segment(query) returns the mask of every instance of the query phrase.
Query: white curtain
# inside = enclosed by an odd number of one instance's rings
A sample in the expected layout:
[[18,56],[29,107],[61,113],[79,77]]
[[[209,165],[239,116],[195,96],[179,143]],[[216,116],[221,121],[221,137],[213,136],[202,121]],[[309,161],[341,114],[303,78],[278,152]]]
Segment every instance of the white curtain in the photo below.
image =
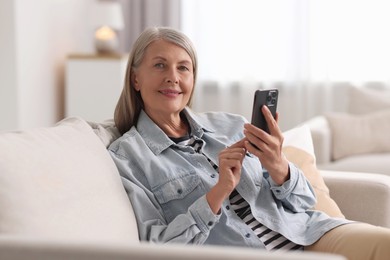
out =
[[[390,1],[381,0],[245,0],[183,0],[181,4],[182,11],[181,28],[194,42],[197,48],[200,61],[198,95],[195,107],[199,110],[224,110],[240,113],[250,118],[252,96],[254,88],[267,88],[276,87],[280,89],[281,97],[279,104],[279,110],[283,119],[281,128],[289,128],[315,115],[329,111],[342,110],[345,106],[342,100],[337,100],[338,92],[343,91],[350,86],[359,86],[376,83],[388,86],[390,78],[389,70],[390,64],[390,17]],[[243,96],[244,100],[237,100],[238,96]],[[214,100],[206,104],[204,100]],[[227,96],[229,92],[236,96]],[[211,97],[205,97],[209,92]]]
[[122,52],[129,52],[132,45],[139,35],[146,27],[153,26],[165,26],[180,29],[181,7],[180,9],[181,0],[118,0],[122,5],[124,14],[125,26],[126,30],[121,32],[120,31],[121,46]]

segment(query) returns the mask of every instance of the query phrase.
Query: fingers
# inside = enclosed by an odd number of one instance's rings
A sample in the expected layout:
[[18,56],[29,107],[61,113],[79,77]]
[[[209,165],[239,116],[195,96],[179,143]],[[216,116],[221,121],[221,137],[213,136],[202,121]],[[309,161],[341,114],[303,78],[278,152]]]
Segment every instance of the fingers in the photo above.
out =
[[276,122],[272,117],[272,115],[268,109],[264,105],[263,109],[265,117],[269,120],[270,124],[269,128],[270,130],[270,134],[256,127],[251,124],[244,124],[244,134],[246,138],[249,142],[245,146],[248,151],[253,154],[260,158],[265,156],[271,158],[279,153],[281,149],[283,142],[284,138],[282,133],[279,128]]
[[245,124],[244,129],[244,133],[246,137],[247,141],[248,141],[259,149],[265,144],[271,143],[270,142],[270,135],[266,132],[261,129],[256,127],[251,124]]
[[246,153],[246,149],[242,148],[236,148],[228,147],[220,152],[219,157],[219,169],[220,177],[218,183],[223,187],[228,190],[229,190],[229,194],[237,185],[240,179],[242,163]]
[[246,139],[244,138],[239,141],[228,147],[220,152],[220,160],[221,158],[230,159],[239,159],[241,164],[246,153],[245,143]]
[[237,142],[230,146],[228,147],[231,148],[245,148],[244,141],[246,140],[242,139],[241,140]]
[[[246,150],[245,148],[235,148],[231,146],[221,151],[219,155],[220,160],[237,160],[241,162],[245,156]],[[242,141],[242,145],[245,145],[243,139]]]
[[266,121],[271,135],[278,134],[282,133],[281,132],[278,126],[277,122],[279,115],[277,112],[274,118],[271,112],[267,106],[263,105],[261,109]]
[[[240,169],[244,158],[246,154],[246,149],[242,148],[236,148],[228,147],[220,152],[219,156],[219,160],[220,166],[221,167],[231,168],[234,172],[237,169]],[[235,168],[237,168],[236,169],[232,169]]]
[[[226,170],[230,170],[232,174],[235,174],[240,172],[241,166],[241,159],[229,159],[223,158],[221,159],[220,160],[220,170],[222,171],[226,169]],[[222,176],[221,174],[220,176]]]
[[279,123],[279,112],[277,112],[276,111],[275,118],[276,123]]
[[[276,134],[272,135],[271,135],[264,131],[250,124],[246,124],[244,127],[244,134],[246,137],[247,141],[249,141],[251,145],[250,146],[246,145],[245,146],[249,152],[253,153],[253,149],[254,149],[256,149],[260,150],[264,152],[270,150],[274,150],[282,146],[283,140],[284,139],[282,133],[278,130]],[[251,149],[248,147],[254,147]]]

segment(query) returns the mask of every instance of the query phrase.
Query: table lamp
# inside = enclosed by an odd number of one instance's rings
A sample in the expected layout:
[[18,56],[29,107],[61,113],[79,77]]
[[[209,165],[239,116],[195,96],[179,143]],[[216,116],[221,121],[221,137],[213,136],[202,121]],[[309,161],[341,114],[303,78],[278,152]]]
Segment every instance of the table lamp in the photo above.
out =
[[120,3],[111,1],[102,1],[95,4],[93,9],[92,16],[92,22],[96,29],[94,38],[96,51],[100,54],[108,54],[118,52],[119,43],[117,33],[116,31],[124,28],[124,24],[123,17],[122,8]]

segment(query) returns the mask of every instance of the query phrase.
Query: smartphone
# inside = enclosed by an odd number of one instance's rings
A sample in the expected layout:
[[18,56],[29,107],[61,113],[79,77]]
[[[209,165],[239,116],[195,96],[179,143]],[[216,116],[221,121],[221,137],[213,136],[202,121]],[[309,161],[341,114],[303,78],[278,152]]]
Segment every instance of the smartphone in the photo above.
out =
[[257,127],[269,133],[269,129],[267,125],[267,123],[263,114],[261,110],[262,106],[265,105],[268,107],[272,114],[275,119],[276,115],[278,99],[278,90],[276,89],[268,89],[266,90],[256,90],[254,96],[254,101],[253,106],[251,123]]

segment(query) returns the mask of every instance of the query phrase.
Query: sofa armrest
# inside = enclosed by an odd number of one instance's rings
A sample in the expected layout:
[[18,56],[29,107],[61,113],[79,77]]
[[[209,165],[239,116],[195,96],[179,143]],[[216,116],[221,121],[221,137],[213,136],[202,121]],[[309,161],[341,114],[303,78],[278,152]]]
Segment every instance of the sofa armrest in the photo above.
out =
[[321,173],[330,191],[330,195],[336,202],[347,219],[365,222],[371,224],[390,228],[390,176],[380,174],[351,172],[331,171],[326,171],[322,170]]
[[91,243],[62,241],[45,240],[33,238],[11,238],[0,235],[0,259],[15,260],[62,260],[66,259],[79,260],[88,260],[92,259],[97,260],[155,260],[153,259],[166,260],[234,260],[238,259],[257,260],[265,259],[270,260],[307,260],[311,259],[324,260],[346,260],[343,256],[322,253],[310,252],[268,252],[264,250],[256,249],[221,246],[179,245],[162,245],[143,243],[137,245],[124,243],[120,245],[94,244]]
[[327,119],[323,116],[316,116],[309,120],[304,123],[309,126],[311,132],[316,160],[317,164],[323,164],[331,162],[332,140],[331,133],[329,125]]

